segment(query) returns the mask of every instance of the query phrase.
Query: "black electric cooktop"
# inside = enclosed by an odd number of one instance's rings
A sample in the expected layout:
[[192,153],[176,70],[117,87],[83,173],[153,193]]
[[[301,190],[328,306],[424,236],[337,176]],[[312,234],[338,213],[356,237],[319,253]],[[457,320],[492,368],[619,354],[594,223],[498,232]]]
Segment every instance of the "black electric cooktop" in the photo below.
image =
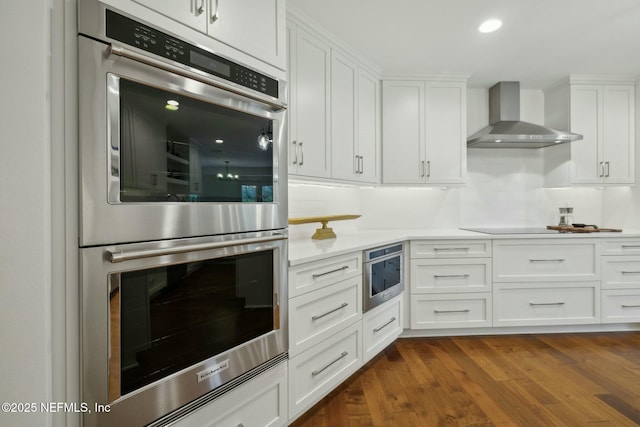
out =
[[518,234],[556,234],[560,233],[556,230],[550,230],[544,227],[486,227],[484,228],[459,228],[462,230],[470,231],[493,235]]

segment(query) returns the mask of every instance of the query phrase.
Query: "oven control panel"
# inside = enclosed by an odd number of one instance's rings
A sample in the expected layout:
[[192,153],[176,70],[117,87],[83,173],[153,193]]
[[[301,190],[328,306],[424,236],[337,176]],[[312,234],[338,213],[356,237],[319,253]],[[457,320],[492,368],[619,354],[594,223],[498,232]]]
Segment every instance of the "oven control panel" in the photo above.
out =
[[106,14],[106,33],[108,37],[126,44],[205,72],[211,74],[242,86],[276,98],[278,97],[278,81],[260,73],[190,44],[146,25],[107,9]]

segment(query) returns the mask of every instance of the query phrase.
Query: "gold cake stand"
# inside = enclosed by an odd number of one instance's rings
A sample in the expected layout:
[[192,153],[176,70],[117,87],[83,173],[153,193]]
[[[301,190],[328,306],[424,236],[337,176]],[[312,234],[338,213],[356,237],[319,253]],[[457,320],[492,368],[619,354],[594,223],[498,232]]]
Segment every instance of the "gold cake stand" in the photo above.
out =
[[323,225],[321,228],[316,229],[316,232],[312,235],[312,239],[328,239],[337,237],[332,228],[327,227],[328,221],[350,220],[359,218],[362,215],[331,215],[329,216],[317,216],[309,217],[289,218],[289,224],[303,224],[319,222]]

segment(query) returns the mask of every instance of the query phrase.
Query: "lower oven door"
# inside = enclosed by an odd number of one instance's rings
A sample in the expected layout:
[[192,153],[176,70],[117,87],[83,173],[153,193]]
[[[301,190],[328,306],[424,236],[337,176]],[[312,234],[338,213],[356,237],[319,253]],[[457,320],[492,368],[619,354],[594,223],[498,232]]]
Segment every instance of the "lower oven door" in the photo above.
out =
[[212,391],[237,377],[287,352],[286,311],[286,266],[287,260],[286,231],[282,231],[100,247],[82,249],[82,302],[83,400],[92,409],[97,405],[108,405],[110,412],[86,411],[84,426],[145,425]]

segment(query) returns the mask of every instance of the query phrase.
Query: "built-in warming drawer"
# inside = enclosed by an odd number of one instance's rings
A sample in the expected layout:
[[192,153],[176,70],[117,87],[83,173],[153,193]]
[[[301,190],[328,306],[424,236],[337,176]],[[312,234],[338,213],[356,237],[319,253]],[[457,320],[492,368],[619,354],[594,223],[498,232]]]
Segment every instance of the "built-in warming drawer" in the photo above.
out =
[[422,293],[480,292],[491,291],[491,258],[472,258],[470,259],[412,259],[411,264],[411,294]]
[[491,257],[491,240],[426,240],[422,241],[418,240],[416,241],[411,241],[410,248],[411,258],[458,258],[481,257]]
[[494,316],[494,326],[539,325],[582,324],[595,323],[599,322],[599,295],[598,282],[583,282],[570,284],[559,282],[531,285],[524,286],[520,283],[508,283],[494,284],[493,294],[495,311]]
[[290,344],[289,353],[292,357],[320,342],[354,321],[359,321],[362,316],[362,304],[361,291],[362,283],[361,276],[357,276],[289,300],[289,314]]
[[640,289],[640,256],[604,256],[602,263],[602,275],[603,279],[602,284],[602,289],[608,289],[633,288]]
[[640,322],[640,289],[625,289],[621,290],[602,290],[602,319],[603,323],[615,323],[636,322]]
[[490,293],[462,293],[460,294],[424,294],[412,295],[411,302],[411,329],[465,328],[476,327],[486,327],[491,326],[492,301]]
[[521,281],[536,282],[600,280],[600,253],[597,241],[593,239],[581,239],[572,241],[568,239],[539,239],[537,240],[496,240],[493,244],[493,276],[494,282],[514,282]]

